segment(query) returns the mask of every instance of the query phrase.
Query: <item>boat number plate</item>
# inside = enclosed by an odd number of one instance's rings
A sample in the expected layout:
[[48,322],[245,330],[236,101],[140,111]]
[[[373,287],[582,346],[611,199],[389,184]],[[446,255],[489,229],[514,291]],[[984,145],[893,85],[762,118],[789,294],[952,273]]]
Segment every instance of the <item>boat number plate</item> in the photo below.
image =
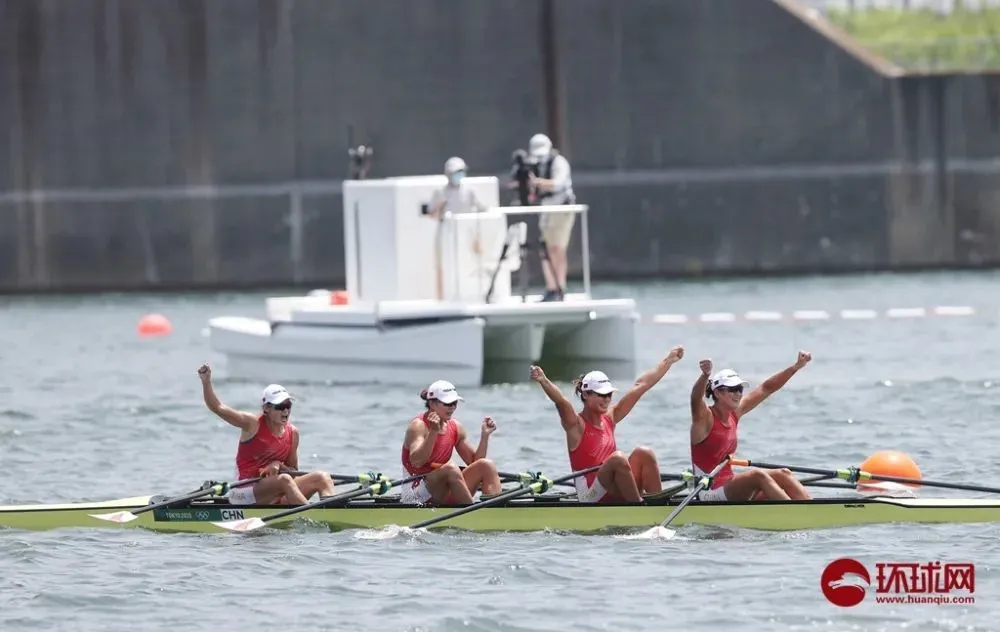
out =
[[243,510],[235,509],[217,508],[179,509],[165,508],[152,511],[154,515],[154,521],[161,522],[197,522],[243,520],[245,518]]

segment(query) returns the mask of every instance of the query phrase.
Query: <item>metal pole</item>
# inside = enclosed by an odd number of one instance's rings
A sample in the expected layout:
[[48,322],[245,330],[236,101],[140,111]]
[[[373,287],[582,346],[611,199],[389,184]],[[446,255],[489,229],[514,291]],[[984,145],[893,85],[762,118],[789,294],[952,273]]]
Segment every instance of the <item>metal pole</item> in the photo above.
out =
[[547,132],[555,146],[563,154],[568,156],[570,152],[565,132],[564,109],[564,93],[560,62],[555,0],[542,0],[540,7],[539,31],[540,37],[540,50],[542,57]]
[[289,220],[290,228],[290,255],[292,266],[293,282],[297,285],[301,283],[303,275],[302,269],[303,265],[303,218],[301,193],[294,189],[290,194]]
[[581,237],[582,257],[583,273],[584,291],[586,298],[590,299],[591,293],[590,264],[589,247],[589,231],[588,227],[589,215],[589,205],[584,205],[581,215]]

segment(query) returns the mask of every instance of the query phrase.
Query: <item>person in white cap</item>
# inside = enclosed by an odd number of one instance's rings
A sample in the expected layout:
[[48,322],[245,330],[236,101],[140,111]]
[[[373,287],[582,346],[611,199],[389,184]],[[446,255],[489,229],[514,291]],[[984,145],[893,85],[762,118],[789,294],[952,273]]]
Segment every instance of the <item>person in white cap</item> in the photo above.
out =
[[[400,502],[422,504],[471,504],[476,491],[480,491],[485,495],[500,494],[501,482],[496,466],[487,456],[489,437],[497,428],[490,416],[483,418],[478,446],[474,449],[468,441],[465,427],[453,416],[458,403],[463,400],[452,383],[438,379],[419,394],[425,405],[425,411],[411,420],[408,425],[401,452],[402,465],[408,476],[427,474],[401,491]],[[464,471],[450,461],[455,450],[467,465]]]
[[[428,206],[427,217],[438,221],[434,244],[436,297],[443,298],[444,288],[443,270],[441,258],[442,254],[442,219],[449,214],[461,214],[487,211],[487,207],[478,198],[471,188],[463,187],[462,183],[467,174],[467,165],[462,158],[456,156],[448,159],[443,168],[449,182],[441,189],[435,191]],[[472,247],[477,253],[481,247],[478,231]]]
[[531,379],[537,382],[556,407],[565,433],[571,469],[576,472],[599,464],[601,469],[575,479],[578,499],[585,503],[608,502],[643,502],[642,494],[654,494],[662,490],[659,468],[655,454],[650,448],[642,446],[636,448],[627,456],[618,450],[615,439],[615,428],[631,411],[642,396],[660,381],[673,365],[683,358],[684,348],[677,345],[658,364],[638,377],[632,387],[616,402],[612,404],[612,394],[618,390],[602,371],[591,371],[575,381],[576,393],[583,402],[583,409],[578,413],[569,399],[545,375],[540,367],[532,366],[530,371]]
[[462,186],[462,181],[466,177],[468,169],[464,160],[458,156],[447,159],[444,168],[444,173],[449,182],[441,189],[435,191],[428,206],[428,216],[434,219],[439,219],[447,212],[454,214],[486,211],[487,207],[480,201],[472,189]]
[[[750,384],[731,369],[724,369],[712,374],[713,362],[706,358],[699,363],[701,372],[692,389],[690,397],[691,415],[690,441],[693,472],[698,476],[705,476],[729,455],[735,456],[738,444],[738,425],[744,416],[785,385],[792,376],[811,361],[811,353],[800,351],[795,363],[770,377],[744,396]],[[795,476],[788,469],[776,470],[753,469],[735,475],[730,465],[726,465],[714,478],[708,490],[700,492],[699,500],[719,502],[740,501],[763,498],[770,500],[804,500],[812,498]]]
[[[544,213],[539,218],[539,228],[543,241],[543,250],[539,253],[543,258],[542,267],[547,289],[542,301],[560,301],[564,299],[568,268],[568,247],[576,217],[575,213]],[[560,152],[554,149],[551,141],[546,134],[534,134],[529,143],[529,155],[537,162],[539,175],[530,177],[530,183],[541,205],[560,205],[575,204],[575,199],[572,184],[570,163]],[[544,265],[544,259],[548,260],[549,266]]]
[[202,383],[204,402],[210,411],[241,431],[236,457],[236,475],[239,480],[263,477],[258,483],[230,490],[228,498],[233,505],[305,504],[312,495],[318,493],[321,498],[334,494],[334,484],[328,472],[316,471],[295,477],[290,473],[298,470],[299,431],[290,422],[292,399],[285,388],[277,384],[268,385],[263,391],[260,414],[236,410],[222,403],[214,391],[210,367],[206,363],[197,370]]

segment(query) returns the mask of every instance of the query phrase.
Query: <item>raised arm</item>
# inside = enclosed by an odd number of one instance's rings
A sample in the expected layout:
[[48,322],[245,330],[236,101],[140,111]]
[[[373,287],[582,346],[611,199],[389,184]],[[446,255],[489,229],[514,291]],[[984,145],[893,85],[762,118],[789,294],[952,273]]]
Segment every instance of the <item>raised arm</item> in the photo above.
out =
[[690,403],[692,424],[690,430],[691,445],[697,445],[706,439],[711,431],[713,421],[711,411],[705,401],[706,389],[713,365],[711,359],[704,359],[699,362],[700,374],[692,388],[690,395]]
[[806,366],[811,360],[811,353],[799,350],[796,362],[783,370],[772,375],[741,400],[738,413],[741,418],[785,385],[797,371]]
[[609,413],[615,424],[623,420],[631,411],[642,396],[663,378],[673,364],[683,358],[684,350],[683,346],[676,346],[655,366],[639,376],[630,390],[623,395],[619,401],[610,408]]
[[489,436],[495,431],[496,426],[491,417],[487,416],[482,422],[480,438],[478,445],[474,451],[467,439],[467,434],[465,428],[460,423],[456,422],[458,426],[458,441],[456,445],[456,450],[467,466],[479,459],[486,458],[488,447]]
[[250,413],[233,409],[222,403],[215,393],[211,380],[211,368],[206,363],[197,370],[202,383],[204,403],[209,410],[231,425],[241,429],[245,433],[254,433],[258,422],[256,416]]
[[580,421],[571,401],[546,377],[542,369],[537,366],[532,366],[530,370],[531,379],[537,382],[550,400],[554,403],[559,414],[561,423],[564,430],[569,431],[579,426]]
[[414,418],[408,426],[405,441],[410,453],[410,463],[416,467],[422,467],[428,462],[438,435],[443,427],[440,417],[432,412],[427,414],[428,424],[424,424],[421,417]]

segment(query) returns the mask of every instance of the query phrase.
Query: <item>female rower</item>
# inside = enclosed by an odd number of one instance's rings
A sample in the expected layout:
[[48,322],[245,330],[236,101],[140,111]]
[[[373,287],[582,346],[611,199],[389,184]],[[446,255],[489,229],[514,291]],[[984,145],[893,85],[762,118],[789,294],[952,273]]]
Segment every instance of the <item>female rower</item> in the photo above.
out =
[[[501,489],[501,481],[495,464],[486,458],[489,437],[497,428],[489,415],[482,422],[478,447],[474,449],[467,440],[466,430],[454,416],[459,401],[464,401],[450,382],[437,380],[419,394],[425,405],[425,411],[411,420],[407,428],[401,452],[402,465],[409,476],[427,474],[402,490],[400,500],[405,503],[428,504],[469,504],[473,502],[473,496],[480,488],[484,495],[498,495]],[[464,471],[450,461],[455,450],[467,465]]]
[[237,475],[240,480],[261,476],[265,477],[255,484],[231,489],[228,496],[230,503],[240,505],[305,504],[315,492],[322,498],[334,494],[334,484],[328,472],[317,471],[295,477],[283,470],[295,472],[298,468],[299,431],[289,422],[292,401],[286,389],[274,383],[263,390],[261,415],[233,409],[223,404],[216,395],[212,384],[210,367],[206,363],[197,370],[203,386],[203,397],[207,408],[225,421],[242,430],[236,456]]
[[[811,361],[811,353],[800,351],[794,364],[770,377],[744,397],[744,390],[750,384],[731,369],[724,369],[712,375],[712,362],[709,358],[700,362],[701,373],[691,391],[690,400],[692,419],[690,434],[693,471],[699,477],[711,471],[729,455],[735,455],[737,448],[738,423],[745,415],[786,384],[793,375]],[[753,469],[736,475],[728,464],[715,476],[709,489],[701,492],[699,498],[703,501],[743,501],[763,498],[771,500],[807,500],[811,496],[788,469],[775,470]],[[711,407],[706,403],[705,398],[712,401]]]
[[545,393],[556,406],[565,433],[571,469],[577,471],[601,464],[600,469],[575,479],[580,502],[642,502],[642,493],[656,493],[662,490],[658,464],[654,453],[650,448],[642,446],[635,448],[628,457],[617,449],[614,433],[616,427],[630,412],[642,396],[657,383],[684,354],[683,346],[674,347],[656,366],[639,376],[631,389],[617,403],[611,404],[612,394],[617,390],[602,371],[591,371],[574,382],[575,391],[584,405],[578,414],[571,402],[545,375],[539,366],[531,366],[531,379],[539,383]]

